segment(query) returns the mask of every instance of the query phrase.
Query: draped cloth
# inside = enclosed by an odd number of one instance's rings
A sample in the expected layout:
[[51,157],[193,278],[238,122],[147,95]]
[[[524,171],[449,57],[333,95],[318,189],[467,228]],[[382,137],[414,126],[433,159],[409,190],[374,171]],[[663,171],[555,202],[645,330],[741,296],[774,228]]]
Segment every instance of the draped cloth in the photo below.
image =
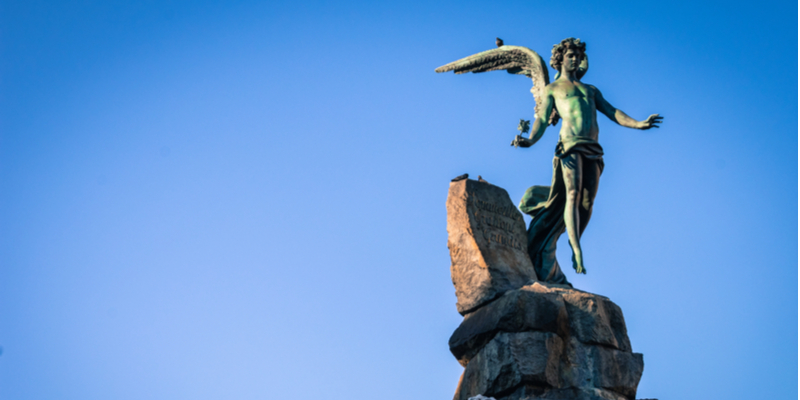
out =
[[[565,138],[557,143],[553,164],[552,186],[531,186],[525,193],[519,204],[520,210],[532,217],[528,231],[528,251],[536,273],[540,280],[550,283],[569,284],[556,259],[556,243],[566,228],[564,221],[566,198],[566,191],[563,175],[563,169],[575,170],[577,166],[581,165],[582,184],[579,214],[581,222],[579,236],[583,233],[592,211],[594,193],[596,193],[600,175],[604,167],[602,147],[594,140],[580,137]],[[583,159],[576,163],[578,157]]]

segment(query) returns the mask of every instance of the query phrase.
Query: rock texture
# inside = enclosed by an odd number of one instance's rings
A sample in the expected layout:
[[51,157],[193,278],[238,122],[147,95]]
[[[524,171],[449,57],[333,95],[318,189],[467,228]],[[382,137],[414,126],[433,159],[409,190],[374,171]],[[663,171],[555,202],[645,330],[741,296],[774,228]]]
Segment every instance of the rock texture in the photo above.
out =
[[495,301],[467,315],[450,340],[451,351],[466,369],[453,400],[466,400],[479,394],[502,400],[548,399],[633,400],[644,368],[642,355],[632,352],[621,310],[608,298],[574,289],[537,282],[519,289],[510,291]]
[[457,296],[457,310],[465,317],[449,340],[450,351],[464,368],[453,400],[531,400],[538,399],[561,400],[633,400],[644,368],[642,354],[633,353],[621,309],[606,297],[575,289],[570,286],[538,281],[527,251],[527,237],[522,216],[512,203],[506,191],[487,182],[470,180],[465,175],[451,182],[447,201],[448,223],[448,245],[451,256],[451,273]]
[[451,257],[451,275],[456,291],[458,312],[464,315],[495,299],[510,290],[517,289],[527,284],[537,281],[536,275],[527,252],[527,233],[522,215],[511,201],[505,190],[486,182],[465,179],[451,182],[447,202],[447,215],[448,245]]
[[511,392],[524,383],[547,387],[558,387],[560,383],[560,360],[564,347],[562,339],[554,333],[530,331],[530,332],[508,333],[504,332],[499,334],[491,341],[470,361],[465,370],[459,391],[454,400],[465,400],[478,394],[489,395],[496,398]]
[[562,336],[566,336],[569,329],[569,320],[565,303],[558,293],[549,293],[541,284],[537,284],[508,292],[495,301],[467,315],[449,340],[450,350],[464,367],[477,353],[477,352],[493,339],[498,332],[523,332],[532,330],[556,333]]

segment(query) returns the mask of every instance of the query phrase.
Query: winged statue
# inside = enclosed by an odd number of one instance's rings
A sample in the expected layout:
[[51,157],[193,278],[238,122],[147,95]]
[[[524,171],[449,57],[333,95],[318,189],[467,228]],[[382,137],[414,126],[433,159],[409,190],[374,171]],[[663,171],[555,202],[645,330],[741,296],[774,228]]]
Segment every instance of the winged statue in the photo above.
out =
[[[542,107],[544,94],[544,89],[550,82],[547,65],[539,54],[529,48],[521,46],[504,45],[501,39],[497,39],[499,47],[469,56],[436,68],[435,72],[439,73],[452,71],[456,74],[489,72],[490,71],[505,70],[511,74],[523,75],[532,79],[533,85],[531,89],[535,102],[534,113],[537,117],[544,111]],[[588,71],[588,58],[584,57],[578,68],[577,75],[579,79]],[[550,125],[556,125],[560,118],[557,110],[553,108],[548,121]],[[556,75],[557,80],[560,74],[560,70]]]
[[547,65],[540,55],[526,47],[505,45],[498,37],[497,48],[472,55],[437,68],[436,73],[452,71],[457,74],[504,70],[508,73],[527,76],[533,83],[531,90],[535,101],[534,118],[529,137],[522,136],[528,129],[527,121],[522,120],[518,128],[520,132],[511,143],[515,147],[529,148],[540,140],[548,125],[554,125],[563,117],[553,161],[552,186],[533,186],[527,190],[520,203],[520,210],[532,217],[528,231],[528,252],[538,277],[548,283],[569,284],[555,257],[556,241],[566,229],[573,252],[572,264],[577,273],[586,273],[580,238],[591,216],[600,176],[604,168],[603,149],[599,142],[598,111],[620,126],[643,130],[659,127],[663,117],[654,113],[644,120],[635,120],[609,103],[597,87],[580,81],[589,68],[586,53],[586,43],[577,38],[567,38],[553,46],[550,64],[557,72],[554,81],[550,83]]

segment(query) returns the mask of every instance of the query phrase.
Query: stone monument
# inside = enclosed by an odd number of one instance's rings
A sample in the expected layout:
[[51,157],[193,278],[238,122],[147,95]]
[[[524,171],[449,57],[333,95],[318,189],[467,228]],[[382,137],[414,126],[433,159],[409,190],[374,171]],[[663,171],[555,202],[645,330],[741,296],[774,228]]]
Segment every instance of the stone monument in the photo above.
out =
[[[603,150],[598,141],[597,110],[622,126],[640,129],[657,128],[663,117],[654,114],[642,121],[636,121],[608,103],[597,88],[579,81],[589,68],[584,45],[579,39],[569,38],[554,46],[550,64],[557,72],[555,81],[550,84],[547,68],[538,53],[524,47],[504,45],[498,38],[498,48],[473,55],[438,68],[436,72],[453,71],[457,73],[503,70],[532,77],[536,116],[529,138],[521,137],[529,129],[529,121],[520,120],[520,134],[511,142],[514,147],[529,147],[539,140],[548,125],[563,120],[553,162],[552,186],[533,186],[527,190],[517,210],[505,190],[482,180],[470,180],[466,174],[451,181],[447,202],[448,245],[451,257],[451,274],[457,297],[457,310],[465,317],[449,340],[450,351],[465,369],[456,389],[454,400],[484,399],[511,400],[634,400],[644,366],[642,354],[633,352],[621,309],[608,298],[576,289],[568,282],[555,257],[555,245],[560,235],[567,230],[573,252],[573,267],[577,273],[586,273],[580,239],[591,215],[600,175],[603,169]],[[532,217],[527,233],[521,210]]]
[[[600,176],[603,170],[603,150],[598,142],[599,134],[597,110],[619,125],[642,130],[659,127],[662,117],[656,113],[641,121],[637,121],[611,105],[597,88],[580,80],[588,70],[588,58],[585,53],[587,45],[576,38],[568,38],[553,46],[550,64],[557,72],[555,81],[550,84],[548,71],[542,57],[527,47],[502,45],[502,40],[498,40],[499,47],[473,55],[437,68],[436,72],[453,71],[458,74],[501,70],[530,77],[534,84],[531,90],[535,100],[535,119],[528,139],[518,134],[511,144],[516,147],[530,147],[542,137],[548,125],[554,125],[563,119],[553,161],[552,186],[532,186],[526,193],[520,205],[522,210],[533,217],[528,232],[528,251],[538,277],[545,282],[568,283],[555,257],[555,245],[560,236],[566,229],[573,252],[572,267],[579,273],[586,272],[580,238],[591,216]],[[521,133],[527,132],[527,121],[522,120],[520,126]]]

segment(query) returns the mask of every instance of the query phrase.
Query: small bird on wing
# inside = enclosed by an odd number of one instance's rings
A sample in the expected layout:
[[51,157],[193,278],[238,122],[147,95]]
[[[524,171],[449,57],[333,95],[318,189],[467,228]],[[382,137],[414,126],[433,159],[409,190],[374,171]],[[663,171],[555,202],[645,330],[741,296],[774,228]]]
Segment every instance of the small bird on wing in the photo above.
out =
[[504,43],[502,39],[498,38],[496,38],[496,43],[497,47],[500,47],[504,45]]

